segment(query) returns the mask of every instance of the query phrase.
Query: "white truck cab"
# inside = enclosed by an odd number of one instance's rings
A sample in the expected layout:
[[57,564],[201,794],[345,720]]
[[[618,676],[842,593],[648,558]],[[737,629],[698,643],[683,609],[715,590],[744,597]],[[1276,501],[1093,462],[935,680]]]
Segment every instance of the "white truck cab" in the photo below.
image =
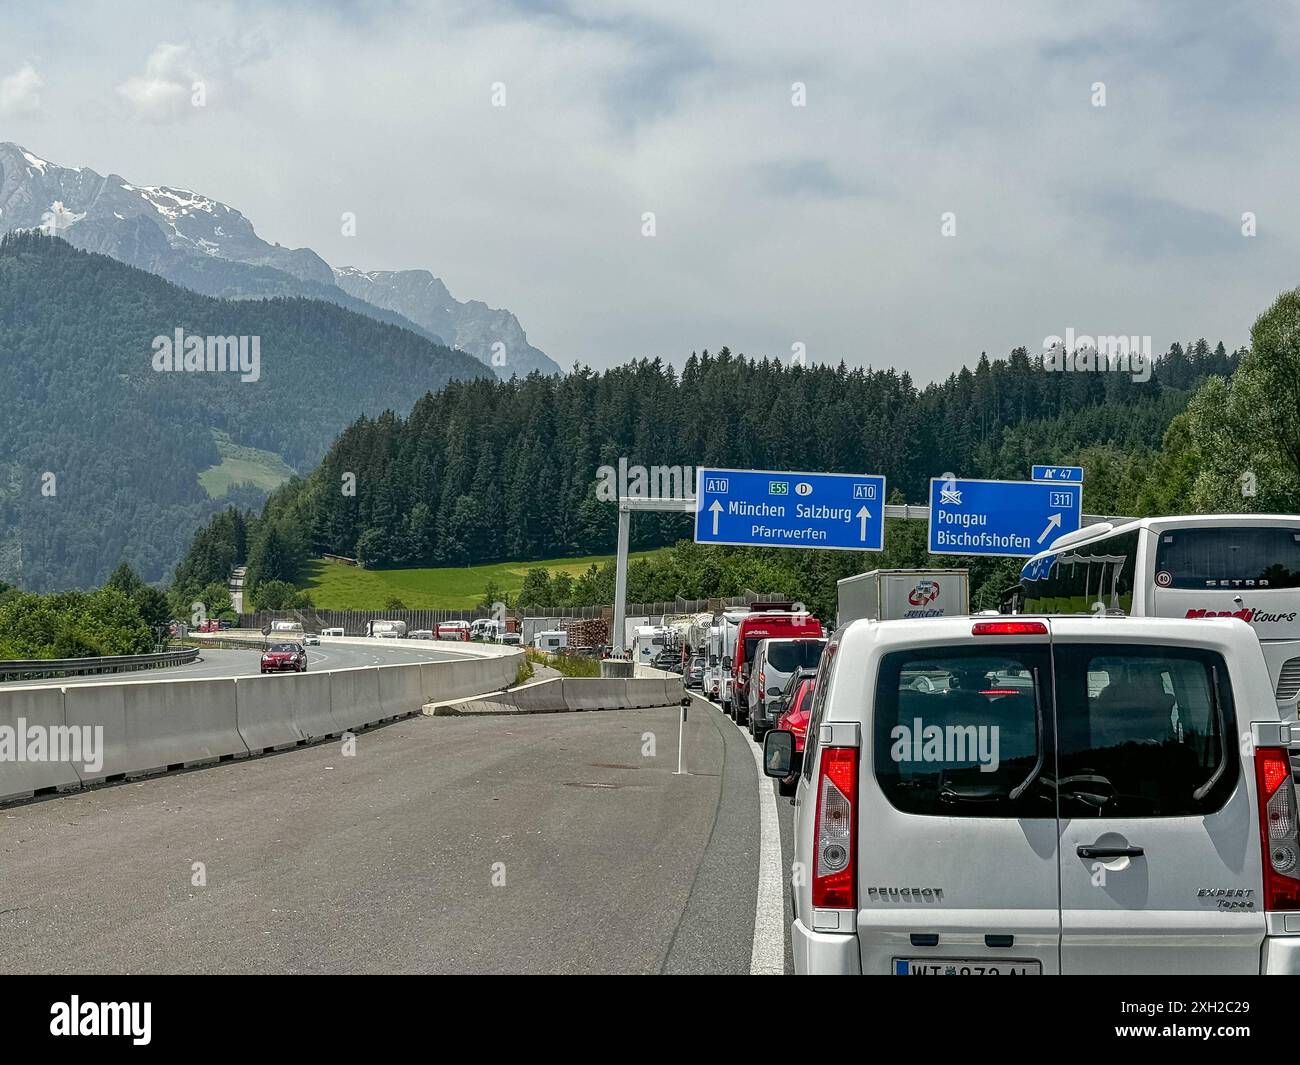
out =
[[833,636],[821,660],[805,750],[796,756],[791,732],[768,733],[764,771],[795,790],[792,948],[796,972],[919,975],[1029,975],[1042,973],[1241,974],[1300,972],[1300,854],[1290,746],[1300,753],[1300,728],[1281,720],[1258,639],[1237,619],[1189,620],[1111,617],[1021,617],[852,622]]

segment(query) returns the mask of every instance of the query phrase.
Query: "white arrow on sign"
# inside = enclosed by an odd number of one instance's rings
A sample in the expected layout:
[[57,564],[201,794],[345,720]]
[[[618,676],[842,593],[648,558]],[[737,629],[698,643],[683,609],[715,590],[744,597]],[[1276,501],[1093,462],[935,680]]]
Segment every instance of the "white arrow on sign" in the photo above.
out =
[[867,534],[867,520],[871,517],[870,513],[866,507],[862,506],[857,513],[860,523],[860,539],[865,541]]
[[716,498],[708,509],[713,514],[712,531],[712,535],[718,535],[718,530],[719,516],[723,509],[719,501]]
[[1037,543],[1042,544],[1044,540],[1053,529],[1061,527],[1062,521],[1062,515],[1058,513],[1050,516],[1047,526],[1037,539]]

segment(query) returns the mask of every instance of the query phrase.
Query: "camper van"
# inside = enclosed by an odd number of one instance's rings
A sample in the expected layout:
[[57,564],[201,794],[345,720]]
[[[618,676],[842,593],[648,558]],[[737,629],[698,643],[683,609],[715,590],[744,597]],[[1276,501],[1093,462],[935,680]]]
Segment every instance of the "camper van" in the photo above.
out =
[[562,630],[547,630],[536,633],[531,643],[532,647],[543,652],[554,653],[567,647],[567,633]]
[[667,647],[667,630],[661,626],[647,626],[637,626],[634,632],[633,645],[633,663],[649,666],[653,666],[655,658]]

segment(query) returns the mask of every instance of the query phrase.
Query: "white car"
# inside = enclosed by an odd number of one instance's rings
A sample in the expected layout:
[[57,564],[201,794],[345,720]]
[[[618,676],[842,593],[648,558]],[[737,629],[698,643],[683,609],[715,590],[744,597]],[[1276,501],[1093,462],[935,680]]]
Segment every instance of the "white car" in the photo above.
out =
[[822,657],[804,752],[795,755],[793,732],[769,732],[763,753],[767,775],[795,780],[792,956],[797,973],[986,975],[1067,973],[1204,974],[1300,973],[1300,843],[1290,749],[1300,751],[1300,727],[1280,718],[1259,640],[1242,620],[1015,616],[854,623],[840,629]]
[[319,635],[311,633],[304,634],[303,641],[304,646],[319,646],[321,641]]

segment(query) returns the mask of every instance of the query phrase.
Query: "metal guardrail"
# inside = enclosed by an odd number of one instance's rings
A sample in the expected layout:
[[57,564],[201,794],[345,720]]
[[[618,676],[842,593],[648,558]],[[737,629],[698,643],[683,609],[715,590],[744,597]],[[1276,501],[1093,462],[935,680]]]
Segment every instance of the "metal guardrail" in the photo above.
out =
[[148,669],[159,669],[194,662],[200,650],[196,648],[142,655],[108,656],[93,658],[0,661],[0,682],[20,680],[131,672]]

